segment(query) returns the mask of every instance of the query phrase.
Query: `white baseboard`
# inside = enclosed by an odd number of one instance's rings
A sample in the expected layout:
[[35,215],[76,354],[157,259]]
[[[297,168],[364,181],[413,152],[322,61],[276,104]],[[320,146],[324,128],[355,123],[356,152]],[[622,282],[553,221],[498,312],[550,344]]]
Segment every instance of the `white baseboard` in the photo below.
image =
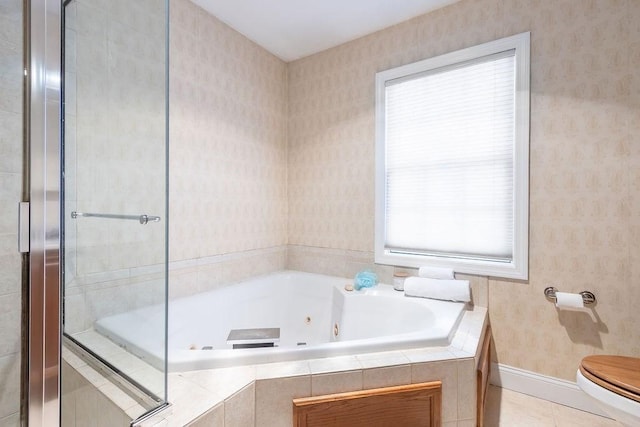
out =
[[547,376],[505,365],[493,363],[491,367],[490,383],[500,387],[566,406],[598,415],[608,417],[594,402],[594,401],[579,388],[576,383]]

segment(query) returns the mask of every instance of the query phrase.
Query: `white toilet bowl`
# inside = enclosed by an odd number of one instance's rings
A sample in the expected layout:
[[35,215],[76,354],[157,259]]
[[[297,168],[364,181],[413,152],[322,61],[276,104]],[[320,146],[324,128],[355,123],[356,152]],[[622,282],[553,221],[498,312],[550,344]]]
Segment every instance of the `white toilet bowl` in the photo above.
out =
[[[577,384],[581,390],[591,397],[608,415],[623,425],[631,427],[636,427],[640,426],[640,394],[637,393],[637,385],[633,384],[628,387],[624,377],[616,377],[612,383],[609,382],[610,378],[606,372],[601,376],[600,373],[592,369],[582,372],[579,368],[576,375]],[[633,372],[633,376],[637,376],[638,372],[634,367]],[[625,394],[631,397],[626,397],[620,394],[620,390]],[[582,368],[585,368],[584,358]],[[590,358],[596,358],[599,356],[591,356]],[[610,391],[617,390],[618,392]]]

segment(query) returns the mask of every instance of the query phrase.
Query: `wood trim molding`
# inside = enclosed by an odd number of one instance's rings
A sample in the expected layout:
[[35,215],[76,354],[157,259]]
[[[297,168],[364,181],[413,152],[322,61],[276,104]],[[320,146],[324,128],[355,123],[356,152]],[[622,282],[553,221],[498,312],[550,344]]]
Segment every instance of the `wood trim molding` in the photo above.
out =
[[484,427],[484,411],[487,389],[488,389],[491,366],[490,360],[491,330],[490,325],[487,325],[478,362],[477,369],[476,389],[477,397],[477,413],[476,411],[477,427]]
[[293,399],[293,427],[392,427],[441,427],[442,399],[442,381],[434,381],[425,383],[397,386],[303,398]]

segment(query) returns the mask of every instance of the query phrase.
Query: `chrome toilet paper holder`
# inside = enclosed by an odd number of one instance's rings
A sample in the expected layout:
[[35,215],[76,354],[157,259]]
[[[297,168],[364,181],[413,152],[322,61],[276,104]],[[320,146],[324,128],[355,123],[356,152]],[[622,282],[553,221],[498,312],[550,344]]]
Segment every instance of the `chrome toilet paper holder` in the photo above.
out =
[[[578,293],[582,296],[584,305],[587,306],[596,304],[597,301],[595,296],[592,292],[588,291],[582,291]],[[544,289],[544,294],[547,299],[552,302],[557,302],[556,292],[559,291],[554,287],[548,287]]]

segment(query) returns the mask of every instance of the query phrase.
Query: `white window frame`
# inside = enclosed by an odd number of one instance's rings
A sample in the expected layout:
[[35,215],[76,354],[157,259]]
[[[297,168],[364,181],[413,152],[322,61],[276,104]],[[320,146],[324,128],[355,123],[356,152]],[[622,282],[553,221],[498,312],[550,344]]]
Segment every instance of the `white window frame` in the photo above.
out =
[[[436,266],[453,268],[455,272],[523,280],[528,280],[528,240],[529,224],[528,217],[529,205],[529,131],[530,109],[530,33],[526,32],[399,67],[376,73],[376,173],[375,196],[375,263],[409,267]],[[386,132],[385,115],[385,89],[387,82],[432,70],[515,49],[515,142],[513,163],[514,167],[514,212],[512,261],[499,261],[395,252],[385,248],[386,228],[385,211],[386,192],[385,137]]]

